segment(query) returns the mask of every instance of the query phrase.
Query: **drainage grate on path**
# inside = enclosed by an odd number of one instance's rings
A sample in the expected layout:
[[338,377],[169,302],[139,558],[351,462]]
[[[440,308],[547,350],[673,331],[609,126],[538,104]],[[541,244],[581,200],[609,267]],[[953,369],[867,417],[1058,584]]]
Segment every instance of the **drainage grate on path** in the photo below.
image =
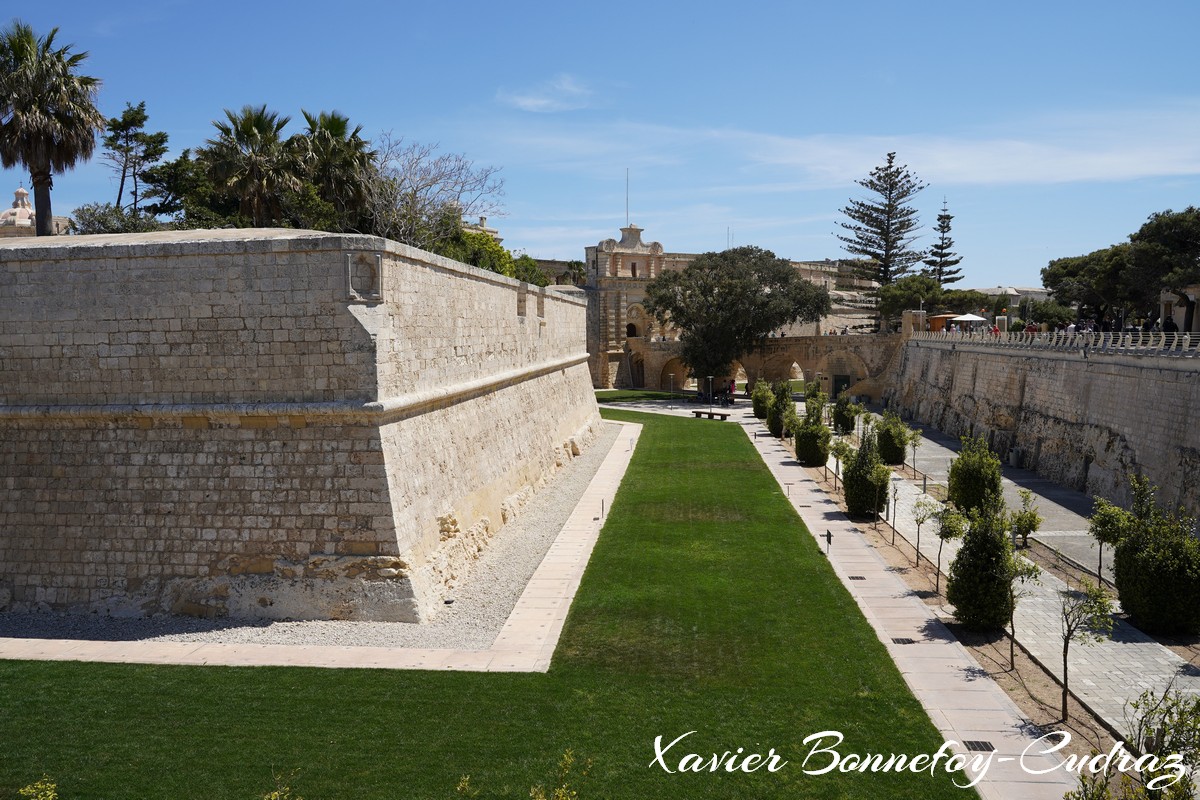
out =
[[854,581],[864,581],[866,580],[865,576],[857,575],[848,576],[848,579]]
[[995,747],[991,742],[980,740],[968,740],[963,743],[970,752],[990,752],[995,751]]
[[908,638],[897,638],[893,637],[892,642],[897,645],[910,645],[916,643],[914,639]]

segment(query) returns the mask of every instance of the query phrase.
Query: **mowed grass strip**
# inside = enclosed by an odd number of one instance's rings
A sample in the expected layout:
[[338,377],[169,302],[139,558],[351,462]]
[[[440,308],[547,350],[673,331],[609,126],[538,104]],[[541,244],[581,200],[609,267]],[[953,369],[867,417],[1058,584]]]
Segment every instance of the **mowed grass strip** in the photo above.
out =
[[598,403],[607,404],[614,404],[635,402],[669,400],[684,401],[695,399],[695,393],[685,393],[634,389],[632,390],[596,390],[595,395]]
[[[549,674],[488,674],[306,669],[163,667],[0,661],[0,799],[47,773],[58,781],[61,798],[255,798],[274,788],[273,773],[288,775],[291,788],[305,798],[454,798],[460,776],[469,775],[481,798],[527,798],[532,784],[554,787],[557,761],[567,747],[593,764],[586,778],[570,779],[581,800],[608,798],[960,798],[974,795],[955,788],[946,774],[803,774],[804,736],[829,729],[845,734],[844,753],[934,753],[940,738],[743,434],[735,425],[605,410],[605,416],[644,423],[643,435],[586,572]],[[789,762],[777,772],[670,774],[652,765],[656,735],[668,742],[692,730],[664,759],[673,769],[685,753],[776,752]]]

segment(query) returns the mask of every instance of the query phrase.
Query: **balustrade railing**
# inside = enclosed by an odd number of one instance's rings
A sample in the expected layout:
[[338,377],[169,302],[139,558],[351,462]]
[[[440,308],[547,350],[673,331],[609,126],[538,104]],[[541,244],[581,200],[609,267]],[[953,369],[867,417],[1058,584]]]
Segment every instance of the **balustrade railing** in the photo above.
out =
[[1090,354],[1111,354],[1179,358],[1200,358],[1200,333],[1095,332],[1067,333],[1062,331],[1038,333],[1012,332],[993,334],[989,331],[969,332],[915,332],[911,338],[917,342],[960,343],[1003,349],[1049,350],[1053,351],[1076,352],[1085,357]]

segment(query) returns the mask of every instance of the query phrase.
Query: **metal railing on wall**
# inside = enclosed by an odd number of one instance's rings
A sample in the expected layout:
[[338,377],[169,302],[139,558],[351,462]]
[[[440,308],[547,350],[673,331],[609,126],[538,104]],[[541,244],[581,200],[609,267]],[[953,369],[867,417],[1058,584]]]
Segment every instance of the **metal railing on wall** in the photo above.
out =
[[1013,332],[994,334],[987,331],[973,332],[913,332],[912,341],[945,344],[960,343],[1007,350],[1037,350],[1077,352],[1086,357],[1090,354],[1107,355],[1126,355],[1174,358],[1200,358],[1200,333],[1096,332],[1070,333],[1060,331],[1039,333]]

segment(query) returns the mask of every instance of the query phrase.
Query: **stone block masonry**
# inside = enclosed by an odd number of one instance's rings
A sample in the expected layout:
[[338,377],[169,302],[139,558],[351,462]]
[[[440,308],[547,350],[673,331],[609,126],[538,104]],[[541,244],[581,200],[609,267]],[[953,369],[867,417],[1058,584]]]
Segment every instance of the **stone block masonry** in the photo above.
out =
[[0,608],[307,619],[320,618],[420,621],[429,617],[489,539],[558,468],[591,442],[598,420],[585,351],[585,304],[581,292],[540,289],[375,237],[274,230],[242,230],[13,240],[0,248]]
[[928,424],[948,434],[983,436],[1003,458],[1014,451],[1017,463],[1065,486],[1127,504],[1129,473],[1143,474],[1160,489],[1159,501],[1170,509],[1181,505],[1192,514],[1200,514],[1200,428],[1195,424],[1200,403],[1200,360],[1151,354],[1091,353],[1086,359],[1080,349],[1025,349],[1000,347],[964,338],[956,341],[909,341],[905,345],[891,400],[920,424]]

